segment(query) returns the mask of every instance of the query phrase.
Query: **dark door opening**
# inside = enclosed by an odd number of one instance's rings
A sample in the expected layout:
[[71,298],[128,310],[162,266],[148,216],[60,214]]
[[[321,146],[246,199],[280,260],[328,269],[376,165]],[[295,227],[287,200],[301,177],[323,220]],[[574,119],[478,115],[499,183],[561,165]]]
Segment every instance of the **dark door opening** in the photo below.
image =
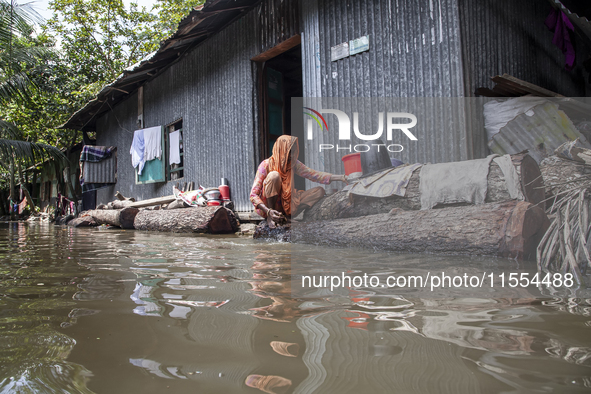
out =
[[[278,137],[285,134],[299,136],[298,132],[291,129],[291,98],[296,97],[302,97],[303,93],[302,74],[301,45],[299,44],[270,59],[263,64],[262,73],[263,80],[261,96],[262,100],[261,117],[261,130],[262,152],[263,159],[271,156],[274,143]],[[305,157],[303,141],[300,141],[300,160]],[[303,189],[303,180],[296,179],[296,188]]]

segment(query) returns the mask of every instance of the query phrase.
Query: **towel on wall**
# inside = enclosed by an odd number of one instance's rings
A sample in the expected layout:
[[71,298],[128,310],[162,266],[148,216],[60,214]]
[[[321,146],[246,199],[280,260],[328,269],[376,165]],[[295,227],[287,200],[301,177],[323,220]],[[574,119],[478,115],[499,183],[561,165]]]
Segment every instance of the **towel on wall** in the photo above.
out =
[[162,130],[161,126],[154,127],[143,129],[144,135],[144,161],[146,162],[157,158],[160,159],[162,155]]
[[173,131],[169,135],[169,158],[170,164],[180,164],[181,160],[180,159],[180,130]]
[[144,155],[144,129],[135,131],[130,151],[132,163],[133,167],[138,169],[138,174],[141,175],[143,168],[145,164]]

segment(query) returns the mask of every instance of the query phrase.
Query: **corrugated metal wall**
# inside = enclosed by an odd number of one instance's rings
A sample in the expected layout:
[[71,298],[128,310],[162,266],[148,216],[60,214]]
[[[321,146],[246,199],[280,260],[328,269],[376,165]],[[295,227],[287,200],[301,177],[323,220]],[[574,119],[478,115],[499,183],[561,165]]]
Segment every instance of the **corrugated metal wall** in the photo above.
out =
[[[193,181],[206,187],[219,185],[221,176],[229,180],[233,200],[238,210],[250,210],[249,194],[255,170],[253,147],[252,78],[250,58],[256,54],[256,26],[252,12],[245,17],[237,21],[196,49],[155,79],[144,86],[144,114],[145,126],[166,125],[183,118],[184,158],[184,177],[180,182]],[[180,180],[163,183],[136,185],[129,153],[137,110],[137,96],[135,95],[99,121],[98,144],[114,144],[114,138],[119,151],[118,182],[115,187],[100,190],[97,198],[100,203],[111,200],[115,190],[120,190],[124,195],[143,199],[172,194],[172,186]],[[119,128],[115,116],[125,121],[128,132]]]
[[117,154],[116,150],[110,157],[99,162],[84,162],[84,171],[83,176],[85,183],[116,183]]
[[[183,118],[184,158],[185,162],[184,177],[180,182],[193,181],[206,187],[219,185],[221,176],[229,180],[233,200],[238,211],[252,211],[249,196],[257,165],[254,152],[258,133],[256,115],[256,91],[254,66],[250,59],[297,33],[297,0],[265,0],[242,18],[236,21],[191,52],[183,59],[144,86],[144,119],[146,127],[168,124]],[[98,203],[112,201],[114,192],[118,189],[123,195],[143,199],[172,194],[172,186],[180,180],[163,183],[136,185],[129,153],[137,116],[137,95],[135,94],[97,122],[97,144],[102,145],[116,145],[118,149],[118,183],[113,187],[98,190]]]
[[[507,0],[479,2],[454,0],[265,0],[246,15],[210,39],[144,87],[144,117],[146,126],[165,125],[183,118],[186,159],[184,181],[194,181],[205,186],[216,186],[222,176],[229,179],[237,210],[252,210],[248,197],[257,163],[258,121],[257,72],[250,59],[299,32],[302,36],[302,62],[304,95],[308,97],[462,97],[477,86],[488,86],[488,77],[505,72],[567,95],[583,95],[583,84],[562,70],[563,56],[551,43],[542,23],[548,8],[531,0],[516,2]],[[454,110],[441,119],[436,106],[425,111],[424,117],[430,119],[431,130],[420,135],[417,142],[404,141],[405,150],[395,157],[407,162],[445,162],[485,156],[483,130],[475,129],[468,133],[465,123],[467,109],[457,103]],[[119,147],[118,185],[99,191],[99,202],[110,201],[115,190],[141,199],[170,194],[174,182],[146,185],[136,185],[128,154],[137,113],[137,98],[135,94],[98,121],[98,144]],[[316,154],[318,143],[337,143],[335,135],[323,135],[320,140],[301,142],[305,147],[305,163],[314,169],[343,173],[341,157],[348,152],[332,152],[325,155]],[[370,50],[335,62],[330,59],[330,47],[365,35],[369,36]],[[355,102],[347,104],[349,110],[354,108]],[[375,130],[375,119],[370,126]]]
[[473,96],[477,87],[494,87],[491,77],[505,73],[566,96],[577,97],[586,96],[587,86],[581,64],[587,57],[588,51],[575,34],[570,36],[574,38],[577,51],[576,69],[570,72],[564,69],[565,59],[559,48],[552,43],[553,33],[543,24],[552,8],[548,1],[530,0],[478,0],[458,0],[459,4],[462,38],[462,45],[465,70],[465,79],[466,95]]
[[272,48],[279,43],[284,41],[300,33],[299,14],[299,0],[267,0],[260,3],[256,8],[258,31],[259,54]]
[[[474,96],[477,88],[484,87],[492,88],[494,84],[489,78],[506,73],[563,95],[575,97],[586,96],[589,86],[584,77],[582,62],[588,58],[589,52],[586,45],[575,35],[570,35],[575,41],[577,53],[575,70],[565,71],[565,59],[560,49],[552,43],[553,33],[543,24],[552,8],[547,1],[531,0],[514,1],[510,0],[484,0],[480,1],[458,0],[461,25],[465,96]],[[475,100],[469,127],[480,132],[473,134],[473,147],[476,152],[487,152],[487,142],[486,134],[481,132],[484,122],[482,115],[482,101]]]
[[[459,16],[456,0],[393,0],[385,1],[303,0],[302,21],[305,41],[303,46],[304,92],[310,97],[462,97],[464,92],[459,34]],[[468,152],[465,129],[448,127],[439,129],[422,136],[416,144],[405,144],[405,150],[396,157],[408,162],[443,162],[468,159]],[[306,163],[311,167],[339,173],[343,172],[341,157],[348,152],[332,152],[321,156],[317,154],[319,142],[336,144],[336,135],[324,136],[325,140],[306,144]],[[332,62],[330,56],[331,47],[365,35],[369,35],[370,51]],[[452,121],[461,122],[464,117],[462,110],[449,115]]]

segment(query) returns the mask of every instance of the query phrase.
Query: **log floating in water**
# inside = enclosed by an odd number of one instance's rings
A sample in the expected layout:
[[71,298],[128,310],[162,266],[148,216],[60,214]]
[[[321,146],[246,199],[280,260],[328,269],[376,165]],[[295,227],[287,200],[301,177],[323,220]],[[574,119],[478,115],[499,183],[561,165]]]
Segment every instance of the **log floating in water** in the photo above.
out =
[[514,258],[531,258],[535,256],[536,247],[549,225],[549,221],[543,209],[523,201],[506,201],[506,202],[428,210],[410,211],[395,209],[390,213],[380,214],[364,217],[312,222],[292,223],[292,240],[297,242],[380,249],[401,252],[423,252],[449,254],[490,255]]
[[163,231],[174,232],[211,233],[215,234],[228,233],[232,233],[238,230],[238,223],[232,211],[223,207],[217,206],[206,207],[166,210],[143,210],[139,212],[135,218],[134,227],[139,230]]
[[123,209],[91,210],[85,212],[85,216],[91,216],[98,225],[106,224],[108,225],[117,226],[126,229],[134,229],[134,220],[140,209],[129,207]]
[[[352,203],[348,192],[342,191],[326,197],[321,200],[311,208],[305,211],[304,215],[305,221],[326,220],[363,216],[389,212],[392,208],[399,208],[407,210],[419,210],[421,207],[419,185],[420,187],[420,169],[413,172],[406,189],[406,197],[394,196],[386,198],[374,198],[354,196],[354,202]],[[543,206],[544,197],[543,182],[539,167],[533,158],[526,154],[522,153],[510,156],[517,171],[522,190],[526,201]],[[488,184],[486,200],[487,203],[511,200],[502,172],[499,166],[493,161],[490,166],[487,180]]]

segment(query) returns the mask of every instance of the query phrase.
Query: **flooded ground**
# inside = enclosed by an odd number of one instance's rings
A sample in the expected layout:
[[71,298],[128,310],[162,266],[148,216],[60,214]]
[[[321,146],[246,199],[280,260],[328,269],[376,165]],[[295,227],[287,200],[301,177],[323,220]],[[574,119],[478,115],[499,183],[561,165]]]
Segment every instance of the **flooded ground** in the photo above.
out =
[[591,388],[591,301],[582,293],[540,290],[535,287],[502,290],[495,288],[463,293],[455,291],[399,291],[345,286],[331,293],[323,289],[294,290],[305,272],[394,274],[424,274],[431,270],[461,273],[535,272],[532,264],[500,259],[388,254],[263,242],[231,236],[207,237],[119,230],[77,229],[38,224],[0,223],[0,391],[4,393],[26,392],[109,393],[372,393],[403,392],[432,393],[589,392]]

